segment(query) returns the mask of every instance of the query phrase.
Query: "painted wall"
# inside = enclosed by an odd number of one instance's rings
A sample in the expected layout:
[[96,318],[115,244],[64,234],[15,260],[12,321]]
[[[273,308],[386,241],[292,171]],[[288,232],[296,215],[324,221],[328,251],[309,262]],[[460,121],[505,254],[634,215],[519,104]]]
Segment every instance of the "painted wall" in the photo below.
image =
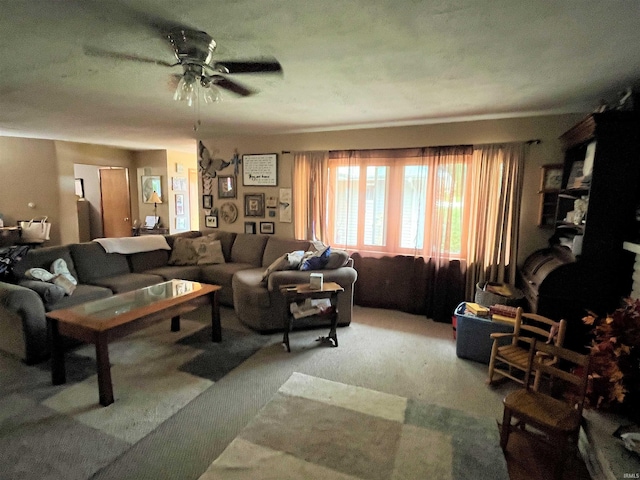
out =
[[[519,257],[520,262],[535,249],[545,247],[551,231],[537,228],[538,196],[540,165],[561,162],[563,155],[558,137],[586,115],[584,114],[547,116],[401,127],[267,136],[228,136],[203,139],[205,146],[217,156],[229,160],[236,149],[242,154],[278,153],[278,187],[260,188],[243,186],[241,172],[238,178],[238,196],[234,201],[239,211],[239,218],[233,225],[227,225],[219,221],[220,228],[240,233],[244,228],[244,195],[253,192],[276,195],[279,187],[292,187],[292,171],[293,155],[285,152],[320,150],[394,148],[467,144],[479,144],[522,141],[541,139],[541,144],[529,147],[525,171]],[[276,216],[275,235],[293,236],[293,224],[279,222]],[[222,204],[217,197],[217,189],[214,185],[214,208]],[[229,166],[217,174],[226,175],[232,174],[233,167]]]
[[[198,230],[198,225],[192,227],[190,224],[191,208],[198,209],[198,204],[191,205],[189,190],[189,170],[197,168],[197,156],[195,142],[193,153],[189,153],[173,151],[167,151],[167,160],[166,169],[169,187],[168,191],[168,199],[170,226],[170,232],[173,233],[192,230]],[[177,196],[180,196],[182,207],[182,213],[178,214],[176,210],[178,206]],[[174,189],[174,183],[180,186]],[[175,182],[174,179],[179,179],[179,182]]]

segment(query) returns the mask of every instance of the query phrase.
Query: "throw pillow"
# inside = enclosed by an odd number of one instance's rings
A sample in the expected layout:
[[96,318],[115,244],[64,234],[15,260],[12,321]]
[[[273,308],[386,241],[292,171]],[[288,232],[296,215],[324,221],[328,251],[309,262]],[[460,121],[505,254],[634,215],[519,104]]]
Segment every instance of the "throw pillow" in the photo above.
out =
[[20,280],[19,285],[30,289],[36,292],[42,299],[45,304],[50,305],[55,303],[64,297],[65,291],[62,287],[49,283],[37,280]]
[[52,281],[53,284],[60,287],[64,290],[67,295],[71,295],[76,289],[76,285],[72,282],[64,275],[60,274],[55,277]]
[[288,257],[289,253],[285,253],[270,264],[264,272],[262,278],[264,282],[272,272],[286,269],[285,267],[289,265]]
[[225,264],[225,259],[222,251],[221,240],[213,240],[208,237],[202,237],[193,240],[193,248],[198,256],[197,263],[199,265],[214,264]]
[[332,249],[327,263],[324,268],[327,269],[335,269],[346,266],[350,257],[347,251],[338,249]]
[[179,237],[175,239],[168,264],[171,265],[196,265],[198,260],[198,256],[193,246],[193,239]]
[[299,268],[301,270],[316,270],[323,269],[327,263],[332,249],[328,246],[323,250],[315,252],[311,255],[305,256]]

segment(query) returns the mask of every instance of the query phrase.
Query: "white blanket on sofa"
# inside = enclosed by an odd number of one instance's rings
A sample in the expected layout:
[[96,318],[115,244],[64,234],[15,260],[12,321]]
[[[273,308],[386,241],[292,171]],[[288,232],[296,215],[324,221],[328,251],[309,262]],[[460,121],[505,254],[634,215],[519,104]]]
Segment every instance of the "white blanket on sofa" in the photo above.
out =
[[93,240],[99,243],[107,253],[112,253],[129,254],[157,250],[171,250],[164,236],[160,235],[143,235],[145,236],[133,237],[111,238],[100,238]]

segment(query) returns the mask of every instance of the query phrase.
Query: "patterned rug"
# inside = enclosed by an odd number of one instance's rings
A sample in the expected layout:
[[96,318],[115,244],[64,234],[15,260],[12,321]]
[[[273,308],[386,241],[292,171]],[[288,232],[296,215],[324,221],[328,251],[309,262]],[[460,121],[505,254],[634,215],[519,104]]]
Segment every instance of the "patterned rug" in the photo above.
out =
[[199,480],[227,479],[242,480],[279,479],[355,480],[446,479],[508,479],[507,466],[501,449],[495,419],[474,417],[459,411],[367,389],[326,380],[294,372],[270,401],[209,467]]
[[180,332],[170,332],[168,321],[155,324],[110,344],[109,349],[115,402],[106,408],[98,405],[98,391],[95,361],[95,348],[91,345],[82,346],[66,355],[67,384],[52,387],[49,361],[32,368],[5,358],[0,363],[0,452],[0,478],[23,479],[86,479],[129,449],[268,342],[270,337],[223,328],[223,342],[211,343],[211,327],[205,323],[182,318]]

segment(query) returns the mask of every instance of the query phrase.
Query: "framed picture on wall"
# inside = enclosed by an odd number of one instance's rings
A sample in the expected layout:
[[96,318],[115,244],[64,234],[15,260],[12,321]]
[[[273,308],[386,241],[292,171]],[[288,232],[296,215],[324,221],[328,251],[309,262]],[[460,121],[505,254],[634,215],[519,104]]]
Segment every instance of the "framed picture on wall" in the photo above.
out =
[[161,176],[144,176],[144,174],[141,178],[141,187],[143,202],[146,203],[155,203],[151,199],[154,191],[156,192],[159,198],[162,198],[161,180]]
[[260,154],[256,155],[243,155],[242,159],[243,171],[243,185],[248,186],[277,186],[277,154]]
[[274,234],[274,222],[260,222],[260,233],[263,234]]
[[236,176],[218,176],[218,198],[236,198]]
[[245,216],[250,217],[264,217],[265,213],[265,196],[262,192],[262,194],[245,194]]
[[205,217],[205,226],[208,228],[218,228],[218,217],[215,215],[208,215],[206,216]]
[[202,200],[203,209],[207,209],[208,210],[213,208],[213,196],[211,195],[203,195]]
[[253,234],[257,233],[256,232],[256,222],[245,222],[244,227],[244,233]]
[[182,194],[176,194],[175,197],[175,211],[176,215],[184,215],[184,195]]

